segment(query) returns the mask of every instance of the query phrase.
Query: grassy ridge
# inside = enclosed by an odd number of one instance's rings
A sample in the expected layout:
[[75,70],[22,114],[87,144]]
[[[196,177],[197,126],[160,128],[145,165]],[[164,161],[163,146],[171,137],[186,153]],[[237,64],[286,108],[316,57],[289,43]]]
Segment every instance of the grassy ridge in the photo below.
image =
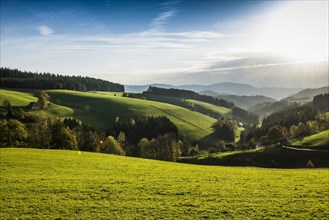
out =
[[[25,107],[31,102],[35,102],[39,99],[33,95],[38,94],[39,91],[37,90],[28,89],[22,90],[17,91],[11,90],[0,89],[0,103],[1,103],[5,100],[9,100],[12,106],[15,107],[20,107],[24,108]],[[62,117],[69,117],[73,115],[74,113],[73,109],[63,106],[55,104],[52,103],[50,107],[48,109],[44,110],[37,111],[33,111],[30,113],[36,113],[36,112],[40,113],[40,111],[44,114],[53,116]],[[7,110],[2,109],[3,113]]]
[[293,144],[293,146],[313,147],[315,148],[318,147],[327,147],[328,149],[329,143],[329,130],[324,130],[326,131],[320,132],[320,133],[305,137],[301,140],[299,141],[295,141]]
[[201,166],[165,162],[93,153],[83,153],[79,155],[73,151],[59,151],[28,149],[0,149],[0,165],[1,170],[0,189],[1,219],[144,219],[202,219],[206,218],[215,219],[227,218],[232,219],[247,219],[284,218],[303,219],[326,218],[329,214],[329,193],[328,170],[287,170]]
[[183,107],[186,107],[186,103],[192,103],[196,106],[195,111],[199,112],[206,115],[213,112],[213,113],[217,113],[224,116],[230,116],[231,112],[231,110],[223,107],[218,106],[204,102],[191,99],[187,99],[178,97],[164,96],[160,95],[148,94],[142,94],[149,100],[150,100],[167,103]]
[[26,106],[31,102],[35,102],[39,99],[38,98],[33,96],[34,92],[34,90],[32,90],[24,92],[14,91],[2,89],[0,89],[0,104],[1,102],[1,105],[4,100],[8,100],[10,101],[12,106]]

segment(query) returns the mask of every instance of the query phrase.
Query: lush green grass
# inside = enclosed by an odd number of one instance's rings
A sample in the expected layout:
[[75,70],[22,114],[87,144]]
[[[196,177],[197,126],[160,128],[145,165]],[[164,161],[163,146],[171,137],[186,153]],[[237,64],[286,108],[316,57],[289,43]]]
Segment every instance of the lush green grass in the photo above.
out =
[[33,92],[32,90],[28,92],[23,92],[1,89],[0,90],[0,104],[1,102],[1,105],[4,100],[8,100],[10,101],[12,106],[26,106],[31,102],[35,102],[39,99],[38,98],[33,96]]
[[[191,99],[188,99],[177,97],[166,96],[149,94],[145,94],[141,95],[144,96],[149,100],[150,100],[167,103],[183,107],[186,107],[186,103],[193,103],[195,107],[195,111],[199,112],[206,115],[212,116],[212,113],[216,113],[221,115],[230,117],[231,113],[231,110],[223,107],[218,106],[204,102]],[[217,119],[216,116],[215,119]]]
[[120,93],[98,92],[81,92],[61,90],[47,90],[55,103],[72,108],[74,112],[73,116],[81,120],[94,125],[101,130],[105,130],[111,128],[117,116],[134,115],[156,116],[165,115],[176,124],[179,130],[180,134],[185,135],[191,140],[196,140],[204,137],[212,133],[212,129],[211,127],[216,120],[200,113],[196,112],[177,106],[165,103],[132,98],[122,97]]
[[[11,104],[14,108],[23,108],[27,106],[30,102],[35,102],[39,99],[34,94],[38,94],[39,90],[21,89],[17,91],[14,90],[0,89],[0,100],[1,104],[4,100],[9,100]],[[55,104],[52,103],[49,108],[48,108],[44,110],[31,110],[30,113],[34,114],[42,112],[43,114],[60,117],[67,117],[72,116],[74,112],[73,109]],[[0,110],[4,112],[6,111],[4,108]]]
[[285,218],[298,219],[326,219],[329,214],[329,183],[328,179],[329,169],[303,169],[295,170],[221,167],[189,165],[93,153],[83,153],[79,155],[73,151],[59,151],[28,149],[0,149],[1,166],[0,189],[1,219],[207,219],[281,219]]
[[301,140],[300,141],[296,141],[292,144],[295,146],[310,147],[328,147],[329,145],[329,130],[324,130],[326,131],[320,132],[320,133],[305,137]]

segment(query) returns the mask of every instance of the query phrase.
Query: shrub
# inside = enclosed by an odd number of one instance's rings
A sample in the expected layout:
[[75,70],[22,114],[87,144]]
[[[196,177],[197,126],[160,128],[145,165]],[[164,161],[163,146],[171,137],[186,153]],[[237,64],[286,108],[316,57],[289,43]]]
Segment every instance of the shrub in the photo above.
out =
[[306,166],[308,168],[314,168],[315,167],[312,161],[310,160],[308,160]]
[[104,142],[104,147],[103,149],[104,153],[114,154],[119,155],[124,155],[125,153],[121,146],[112,136],[108,136]]

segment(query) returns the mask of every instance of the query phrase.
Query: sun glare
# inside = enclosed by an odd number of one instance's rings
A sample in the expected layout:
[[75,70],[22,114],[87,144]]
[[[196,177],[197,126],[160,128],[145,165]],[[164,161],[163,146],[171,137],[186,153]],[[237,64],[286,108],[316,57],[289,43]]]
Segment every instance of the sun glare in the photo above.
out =
[[253,40],[253,46],[260,50],[268,51],[308,61],[313,61],[323,59],[328,59],[328,1],[285,1],[276,6],[262,16],[257,19],[258,24],[254,26],[252,35],[256,37]]

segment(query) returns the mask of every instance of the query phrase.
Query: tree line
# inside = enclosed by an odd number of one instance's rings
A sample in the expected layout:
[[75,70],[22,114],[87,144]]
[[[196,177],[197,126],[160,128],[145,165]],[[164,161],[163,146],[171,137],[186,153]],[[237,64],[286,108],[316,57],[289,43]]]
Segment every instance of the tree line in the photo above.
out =
[[30,114],[21,109],[17,110],[13,110],[10,104],[6,106],[8,110],[6,115],[0,114],[0,147],[21,147],[47,149],[60,149],[75,150],[106,153],[171,161],[176,161],[181,153],[182,142],[178,140],[178,131],[176,126],[167,118],[163,116],[155,117],[146,117],[138,116],[117,118],[114,127],[105,135],[99,132],[92,126],[82,122],[74,118],[66,118],[62,120],[58,118],[46,116],[41,114]]
[[98,79],[93,78],[89,77],[75,76],[71,76],[55,74],[47,73],[36,73],[1,67],[0,70],[0,87],[13,88],[18,88],[41,89],[64,89],[80,91],[89,91],[93,90],[102,91],[107,91],[124,92],[124,86],[120,84]]
[[205,95],[202,95],[190,90],[177,89],[171,88],[167,89],[158,87],[150,86],[147,90],[142,93],[147,94],[153,94],[167,96],[171,96],[184,98],[189,99],[193,99],[205,102],[219,106],[231,109],[234,105],[234,104],[223,99]]

